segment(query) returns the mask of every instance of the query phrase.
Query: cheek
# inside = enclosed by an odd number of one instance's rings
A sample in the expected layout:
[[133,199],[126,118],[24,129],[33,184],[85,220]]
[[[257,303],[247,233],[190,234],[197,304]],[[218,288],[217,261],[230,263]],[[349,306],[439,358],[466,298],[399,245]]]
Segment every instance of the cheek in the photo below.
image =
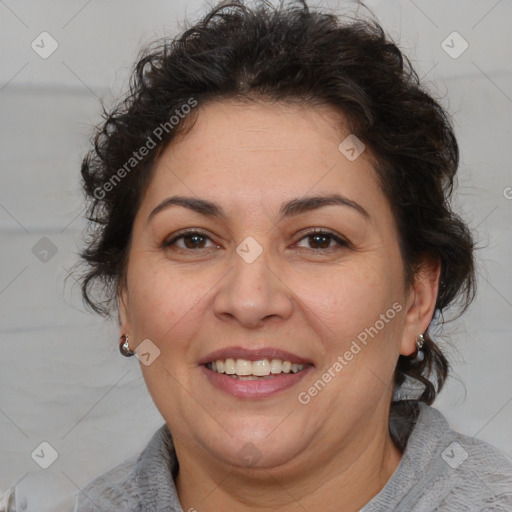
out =
[[329,338],[333,338],[344,344],[348,338],[357,336],[361,331],[371,326],[397,301],[401,300],[399,281],[395,278],[391,269],[385,270],[380,262],[362,262],[357,265],[347,265],[321,275],[305,277],[303,274],[295,287],[301,291],[297,294],[300,300],[306,306],[305,311],[310,310],[321,322],[325,331],[330,334]]
[[170,339],[174,350],[181,342],[184,344],[199,324],[198,319],[207,300],[208,294],[214,286],[216,281],[215,276],[207,272],[199,272],[191,270],[177,272],[175,268],[164,263],[138,260],[134,257],[128,270],[129,310],[133,330],[137,339],[149,338],[163,350]]
[[[325,400],[332,400],[339,406],[339,415],[348,408],[359,407],[362,411],[373,399],[377,400],[383,393],[392,388],[392,377],[399,353],[400,332],[404,308],[400,282],[396,281],[394,274],[382,272],[378,265],[365,265],[358,268],[354,267],[343,269],[331,274],[328,279],[314,281],[322,286],[304,286],[302,297],[309,324],[315,324],[315,329],[323,345],[324,355],[321,360],[320,372],[329,382],[329,391],[323,395]],[[319,399],[314,406],[315,414],[322,415],[325,404]]]
[[131,258],[128,272],[129,310],[132,326],[138,338],[147,337],[158,343],[166,329],[170,329],[183,314],[182,310],[187,307],[188,300],[174,278],[171,273],[161,271],[149,261],[144,263],[142,259]]

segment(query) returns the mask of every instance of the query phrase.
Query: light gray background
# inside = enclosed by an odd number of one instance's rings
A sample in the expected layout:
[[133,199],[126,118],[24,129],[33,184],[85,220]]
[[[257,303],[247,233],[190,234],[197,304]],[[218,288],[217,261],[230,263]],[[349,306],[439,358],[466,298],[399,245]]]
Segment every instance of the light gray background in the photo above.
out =
[[[118,351],[116,326],[84,312],[74,279],[64,280],[68,269],[77,261],[76,248],[83,227],[79,167],[93,124],[99,122],[99,97],[109,105],[123,88],[140,45],[164,34],[174,34],[185,15],[193,19],[206,8],[202,1],[68,0],[0,0],[0,138],[1,150],[0,213],[1,244],[0,289],[1,332],[0,363],[0,492],[17,484],[17,494],[27,500],[28,511],[73,511],[73,494],[95,476],[141,450],[163,421],[147,393],[136,358],[122,359]],[[446,346],[454,369],[450,381],[436,403],[455,429],[490,442],[512,455],[512,388],[511,357],[512,278],[510,269],[512,202],[511,152],[512,102],[511,71],[512,53],[512,2],[492,0],[469,1],[372,0],[368,2],[386,29],[413,60],[420,75],[429,82],[453,115],[462,153],[457,205],[476,232],[481,249],[478,253],[479,296],[465,316],[444,329],[455,347]],[[44,440],[58,451],[58,459],[46,470],[39,468],[30,454]],[[60,46],[48,59],[40,58],[30,44],[42,31],[48,31]],[[455,30],[470,44],[467,50],[455,60],[440,45]],[[42,237],[48,237],[58,250],[45,264],[31,250]],[[323,4],[336,9],[337,2]]]

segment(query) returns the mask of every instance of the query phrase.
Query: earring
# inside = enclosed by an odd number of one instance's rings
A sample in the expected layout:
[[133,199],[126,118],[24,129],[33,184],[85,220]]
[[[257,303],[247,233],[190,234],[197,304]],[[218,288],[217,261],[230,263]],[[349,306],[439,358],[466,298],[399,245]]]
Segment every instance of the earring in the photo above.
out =
[[424,360],[424,356],[423,347],[425,339],[423,334],[419,334],[416,340],[416,343],[417,351],[415,359],[420,362]]
[[120,352],[123,356],[128,357],[134,356],[135,352],[130,350],[129,346],[128,337],[128,336],[123,334],[120,338],[120,342],[119,346]]

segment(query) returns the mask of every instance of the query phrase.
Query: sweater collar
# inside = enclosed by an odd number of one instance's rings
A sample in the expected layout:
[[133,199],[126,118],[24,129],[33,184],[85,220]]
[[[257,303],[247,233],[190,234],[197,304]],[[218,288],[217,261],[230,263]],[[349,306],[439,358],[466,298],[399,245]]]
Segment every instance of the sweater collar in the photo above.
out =
[[139,495],[142,506],[141,510],[149,512],[183,512],[179,501],[175,483],[175,479],[179,470],[179,465],[170,431],[166,423],[156,431],[137,461],[136,479]]
[[[391,498],[390,489],[402,488],[403,494],[407,494],[407,488],[411,487],[411,482],[421,480],[420,476],[426,471],[437,450],[435,445],[449,429],[448,423],[439,411],[422,403],[414,401],[403,401],[394,403],[390,415],[389,428],[393,439],[404,452],[399,465],[384,487],[360,512],[370,512],[378,509],[381,504],[389,505]],[[142,509],[149,512],[183,512],[174,482],[179,470],[179,465],[170,431],[166,423],[157,430],[140,456],[137,463],[136,478]],[[411,479],[411,473],[418,477]]]

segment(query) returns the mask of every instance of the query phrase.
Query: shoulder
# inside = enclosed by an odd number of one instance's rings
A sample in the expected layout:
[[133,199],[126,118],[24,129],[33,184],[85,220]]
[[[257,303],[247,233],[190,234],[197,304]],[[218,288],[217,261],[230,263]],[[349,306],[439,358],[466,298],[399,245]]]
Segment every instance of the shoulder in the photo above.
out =
[[[438,504],[438,510],[508,511],[512,510],[512,459],[491,444],[455,431],[448,424],[441,412],[434,408],[421,403],[418,424],[410,440],[411,444],[408,456],[417,466],[422,468],[422,494],[425,501],[434,499]],[[424,467],[417,457],[429,462]]]
[[79,492],[75,494],[75,507],[74,512],[96,512],[97,510],[126,512],[134,510],[134,506],[138,500],[136,484],[136,468],[139,455],[137,455],[129,458],[100,475],[90,482]]
[[382,490],[363,508],[360,512],[459,512],[463,511],[484,512],[512,511],[512,460],[495,447],[485,442],[455,431],[449,425],[443,414],[435,408],[416,401],[394,402],[394,410],[390,416],[390,431],[396,444],[402,447],[403,453],[399,465]]
[[460,494],[472,499],[474,504],[478,503],[479,511],[493,510],[512,511],[512,460],[491,444],[451,430],[452,434],[449,439],[450,443],[443,449],[440,455],[442,460],[446,465],[446,475],[451,481],[451,489],[445,500],[455,502]]
[[165,511],[180,510],[173,478],[179,468],[170,432],[165,422],[154,434],[142,452],[129,458],[97,477],[89,483],[79,492],[75,494],[75,507],[74,512],[96,512],[100,510],[104,512],[141,512],[145,510],[157,510],[160,503],[168,504]]

